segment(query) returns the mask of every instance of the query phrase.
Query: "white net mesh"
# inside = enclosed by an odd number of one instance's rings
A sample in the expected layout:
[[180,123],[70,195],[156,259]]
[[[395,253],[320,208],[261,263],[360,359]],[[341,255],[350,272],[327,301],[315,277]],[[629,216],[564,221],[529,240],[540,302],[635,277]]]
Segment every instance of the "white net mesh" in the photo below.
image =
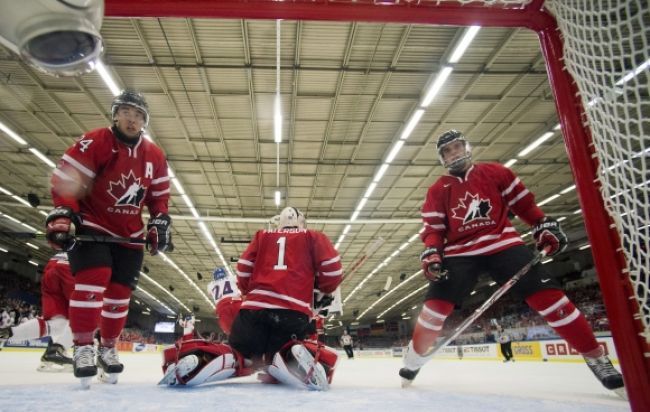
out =
[[565,64],[577,83],[588,120],[600,166],[598,172],[605,204],[618,226],[628,263],[629,274],[639,303],[646,340],[650,341],[650,255],[649,251],[650,237],[650,111],[649,89],[650,67],[650,11],[647,0],[549,0],[545,4],[557,20],[564,39]]

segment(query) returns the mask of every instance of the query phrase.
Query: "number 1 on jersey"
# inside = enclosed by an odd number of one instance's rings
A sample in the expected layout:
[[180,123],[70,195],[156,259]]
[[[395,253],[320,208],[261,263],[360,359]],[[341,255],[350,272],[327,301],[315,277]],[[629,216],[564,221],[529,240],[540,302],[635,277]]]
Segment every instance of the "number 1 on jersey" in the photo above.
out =
[[285,254],[286,242],[286,237],[283,236],[278,239],[277,242],[279,244],[278,257],[277,264],[273,266],[274,270],[285,270],[288,268],[287,267],[284,263]]

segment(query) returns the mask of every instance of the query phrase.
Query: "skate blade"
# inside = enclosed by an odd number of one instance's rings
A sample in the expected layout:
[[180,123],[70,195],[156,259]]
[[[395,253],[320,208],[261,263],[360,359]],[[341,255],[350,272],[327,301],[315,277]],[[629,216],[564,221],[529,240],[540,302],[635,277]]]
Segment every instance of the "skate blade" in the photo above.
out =
[[627,393],[625,387],[620,387],[622,388],[613,389],[614,394],[615,393],[624,400],[628,402],[628,398]]
[[111,384],[115,384],[118,382],[118,378],[119,374],[113,373],[105,373],[104,371],[100,371],[99,375],[98,376],[98,380],[102,383]]
[[69,364],[63,365],[52,363],[41,363],[37,368],[37,372],[52,373],[68,373],[73,371],[73,367]]
[[401,387],[404,388],[409,388],[412,384],[412,382],[414,381],[410,380],[404,378],[400,378],[402,379],[401,383]]
[[158,385],[164,385],[173,386],[177,384],[176,373],[176,364],[171,364],[168,368],[165,374],[162,379],[158,382]]
[[90,388],[92,381],[92,377],[82,377],[84,378],[79,378],[82,389],[86,390]]

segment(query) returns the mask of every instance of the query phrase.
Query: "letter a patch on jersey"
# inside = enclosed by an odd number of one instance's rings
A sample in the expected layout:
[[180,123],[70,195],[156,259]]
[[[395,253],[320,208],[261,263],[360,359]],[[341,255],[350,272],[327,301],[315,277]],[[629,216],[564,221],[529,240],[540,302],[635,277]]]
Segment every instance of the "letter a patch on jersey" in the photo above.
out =
[[492,207],[489,199],[480,199],[478,194],[473,195],[466,191],[464,199],[459,199],[458,206],[452,209],[453,214],[452,217],[456,219],[462,220],[465,225],[475,220],[490,219],[489,212],[491,211]]

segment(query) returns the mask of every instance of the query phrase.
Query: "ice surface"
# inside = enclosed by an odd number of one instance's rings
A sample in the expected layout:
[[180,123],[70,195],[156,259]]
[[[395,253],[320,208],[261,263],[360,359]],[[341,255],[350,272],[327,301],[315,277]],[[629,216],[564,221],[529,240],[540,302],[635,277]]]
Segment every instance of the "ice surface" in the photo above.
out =
[[583,363],[552,363],[530,362],[503,363],[494,361],[450,360],[435,360],[425,365],[411,387],[402,390],[397,372],[401,365],[399,358],[372,358],[340,359],[330,392],[308,392],[280,385],[259,384],[254,376],[230,380],[201,387],[188,388],[156,386],[161,376],[161,354],[119,354],[126,368],[117,385],[94,383],[89,390],[83,390],[71,373],[36,373],[41,351],[0,351],[0,411],[68,411],[163,411],[284,411],[372,412],[391,411],[459,411],[463,412],[506,411],[520,412],[545,411],[628,411],[630,405],[602,387]]

